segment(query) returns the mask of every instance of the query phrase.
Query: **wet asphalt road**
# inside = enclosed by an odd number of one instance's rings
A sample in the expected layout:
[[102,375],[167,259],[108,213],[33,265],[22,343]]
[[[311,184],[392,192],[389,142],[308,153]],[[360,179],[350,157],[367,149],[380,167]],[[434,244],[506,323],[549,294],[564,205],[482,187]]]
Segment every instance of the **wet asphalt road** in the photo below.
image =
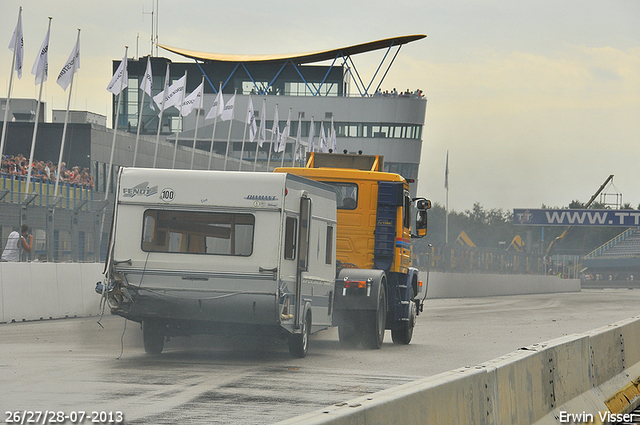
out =
[[458,299],[427,300],[425,311],[419,316],[412,343],[407,346],[393,345],[388,330],[382,350],[345,349],[340,347],[335,328],[312,336],[309,355],[303,359],[290,358],[285,341],[261,340],[247,337],[227,338],[204,336],[171,339],[160,357],[145,356],[139,324],[112,316],[0,324],[0,423],[7,423],[7,410],[85,412],[90,417],[82,423],[90,423],[91,412],[122,412],[126,424],[261,424],[272,423],[332,404],[463,366],[473,366],[528,345],[594,329],[640,314],[640,289],[589,289],[578,293]]

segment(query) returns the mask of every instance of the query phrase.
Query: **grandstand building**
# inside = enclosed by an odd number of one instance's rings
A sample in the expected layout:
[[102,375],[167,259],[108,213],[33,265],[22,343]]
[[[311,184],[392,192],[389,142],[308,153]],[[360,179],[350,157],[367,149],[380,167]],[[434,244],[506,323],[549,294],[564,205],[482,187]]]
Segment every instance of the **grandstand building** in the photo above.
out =
[[616,237],[587,255],[582,260],[583,271],[584,275],[589,277],[589,280],[635,281],[640,280],[640,228],[633,227],[628,229]]
[[[159,112],[151,107],[148,97],[142,102],[143,91],[139,89],[150,59],[153,77],[153,96],[164,90],[164,81],[168,68],[170,84],[187,74],[185,95],[189,94],[204,80],[203,106],[181,120],[176,107],[163,111],[161,133],[167,136],[170,143],[177,139],[183,155],[189,157],[193,145],[200,151],[209,152],[213,139],[213,152],[246,162],[245,171],[253,163],[268,164],[269,168],[294,161],[294,145],[300,121],[304,159],[311,131],[314,135],[316,149],[320,149],[320,140],[323,130],[328,140],[333,127],[336,133],[337,153],[346,152],[384,155],[385,171],[399,173],[412,182],[411,189],[415,195],[422,145],[422,131],[426,115],[426,99],[416,87],[409,92],[383,94],[384,76],[393,63],[381,62],[376,76],[367,82],[361,79],[354,62],[354,55],[380,50],[386,51],[385,58],[397,53],[403,45],[422,39],[424,34],[386,39],[330,50],[294,55],[234,55],[206,53],[165,46],[160,47],[191,60],[191,62],[174,62],[158,57],[147,57],[128,61],[129,83],[122,96],[118,128],[135,132],[141,116],[141,133],[155,136],[159,123]],[[249,142],[245,124],[250,97],[253,104],[258,125],[265,119],[268,131],[266,144],[256,150],[257,140]],[[235,93],[234,117],[233,121],[205,120],[220,89],[227,103]],[[289,116],[291,121],[290,136],[284,155],[274,154],[270,140],[276,108],[278,109],[279,129],[283,130]],[[155,154],[152,145],[140,146],[140,165],[151,165]],[[113,72],[120,65],[120,60],[113,60]],[[113,96],[114,123],[117,97]]]
[[[167,58],[155,57],[128,60],[129,83],[121,96],[120,115],[116,117],[118,96],[113,96],[113,123],[117,124],[118,133],[111,162],[113,130],[106,127],[106,117],[84,111],[71,111],[62,160],[68,165],[89,169],[95,185],[91,191],[66,184],[55,195],[53,184],[35,179],[27,189],[25,179],[3,173],[0,183],[0,243],[3,248],[10,232],[26,222],[33,229],[35,248],[29,259],[67,262],[104,260],[118,169],[123,166],[171,168],[267,170],[294,161],[294,143],[300,121],[303,159],[308,149],[309,134],[313,134],[318,148],[323,127],[327,140],[334,124],[338,152],[384,155],[385,170],[398,173],[409,180],[413,195],[416,191],[427,100],[420,92],[383,95],[384,78],[403,45],[422,39],[424,34],[391,38],[342,48],[296,55],[265,55],[251,56],[210,54],[162,46],[166,50],[184,56],[190,62],[172,62]],[[186,92],[191,93],[205,79],[202,109],[181,119],[176,108],[164,110],[161,126],[158,111],[150,107],[149,97],[139,88],[149,59],[153,74],[153,96],[163,91],[167,68],[171,83],[187,73]],[[7,137],[3,155],[29,157],[34,124],[36,100],[10,100],[10,122],[0,124],[7,125]],[[245,136],[246,109],[251,98],[258,126],[264,119],[267,129],[272,130],[276,106],[279,111],[279,129],[283,131],[287,117],[291,117],[290,136],[284,155],[272,152],[269,132],[264,146],[259,148]],[[39,124],[33,159],[57,162],[61,144],[64,115],[61,111],[53,111],[53,122]],[[353,56],[374,51],[384,52],[384,57],[371,81],[363,81],[355,65]],[[235,114],[231,121],[209,120],[204,119],[220,89],[226,102],[236,93]],[[136,144],[139,115],[141,118],[141,136]],[[111,67],[116,70],[121,60],[114,60]],[[6,98],[0,104],[6,106]]]

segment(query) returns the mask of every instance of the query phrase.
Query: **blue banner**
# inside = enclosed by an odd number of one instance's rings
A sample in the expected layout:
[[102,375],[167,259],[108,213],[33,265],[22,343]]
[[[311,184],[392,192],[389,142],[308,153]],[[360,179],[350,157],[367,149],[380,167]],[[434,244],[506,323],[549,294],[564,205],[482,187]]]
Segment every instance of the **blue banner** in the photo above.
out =
[[582,209],[514,209],[514,225],[521,225],[544,226],[600,226],[623,227],[635,227],[640,226],[640,211],[634,210],[604,210]]

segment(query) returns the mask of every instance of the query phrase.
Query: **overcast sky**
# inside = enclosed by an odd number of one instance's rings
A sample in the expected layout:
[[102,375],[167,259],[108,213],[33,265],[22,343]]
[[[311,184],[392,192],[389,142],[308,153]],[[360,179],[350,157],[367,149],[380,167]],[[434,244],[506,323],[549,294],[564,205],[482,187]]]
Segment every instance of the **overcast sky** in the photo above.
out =
[[[445,199],[444,179],[445,157],[449,150],[449,207],[457,211],[470,210],[476,201],[486,209],[538,208],[543,205],[565,207],[574,199],[586,202],[611,173],[616,177],[608,193],[620,192],[635,209],[640,201],[640,0],[468,1],[344,1],[304,2],[291,0],[214,2],[201,0],[159,1],[159,43],[207,52],[258,54],[303,52],[336,48],[400,35],[427,34],[427,38],[404,46],[381,88],[422,89],[429,100],[424,130],[418,194],[444,205]],[[50,44],[50,76],[42,94],[49,110],[66,108],[67,95],[54,81],[76,42],[77,28],[81,29],[81,67],[74,82],[71,107],[110,116],[110,95],[105,89],[111,77],[111,61],[123,57],[125,44],[129,46],[129,58],[150,54],[152,1],[2,0],[0,7],[0,98],[7,95],[11,57],[8,45],[22,5],[26,63],[21,81],[14,77],[12,98],[37,98],[37,89],[30,71],[46,31],[49,16],[53,17]],[[384,50],[353,57],[359,72],[368,80],[374,73]],[[160,55],[179,61],[186,60],[161,50]]]

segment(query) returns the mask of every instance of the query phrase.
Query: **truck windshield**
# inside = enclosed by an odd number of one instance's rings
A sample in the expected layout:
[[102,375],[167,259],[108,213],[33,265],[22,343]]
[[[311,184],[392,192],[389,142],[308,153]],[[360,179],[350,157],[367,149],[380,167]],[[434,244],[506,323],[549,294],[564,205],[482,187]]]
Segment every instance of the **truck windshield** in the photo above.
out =
[[333,186],[336,193],[337,207],[339,209],[349,210],[353,210],[357,208],[358,202],[358,184],[353,183],[334,182],[326,181],[322,182]]
[[181,211],[146,210],[144,214],[144,222],[142,240],[142,250],[148,252],[187,253],[238,256],[248,256],[252,255],[255,218],[252,214],[209,212]]

